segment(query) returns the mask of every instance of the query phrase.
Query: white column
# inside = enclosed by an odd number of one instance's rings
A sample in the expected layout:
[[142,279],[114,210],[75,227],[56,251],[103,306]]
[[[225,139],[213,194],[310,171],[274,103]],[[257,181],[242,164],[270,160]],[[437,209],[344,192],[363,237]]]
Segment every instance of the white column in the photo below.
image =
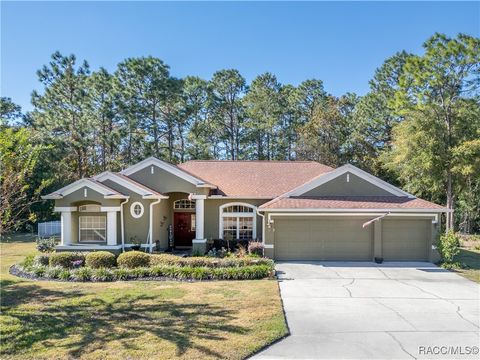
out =
[[196,235],[195,240],[199,240],[203,242],[205,240],[204,235],[204,200],[206,199],[206,195],[192,195],[191,197],[194,201],[195,199],[196,221]]
[[61,213],[61,245],[70,245],[72,241],[71,237],[72,231],[72,215],[70,211],[65,211]]
[[108,211],[107,214],[107,245],[117,245],[117,211]]

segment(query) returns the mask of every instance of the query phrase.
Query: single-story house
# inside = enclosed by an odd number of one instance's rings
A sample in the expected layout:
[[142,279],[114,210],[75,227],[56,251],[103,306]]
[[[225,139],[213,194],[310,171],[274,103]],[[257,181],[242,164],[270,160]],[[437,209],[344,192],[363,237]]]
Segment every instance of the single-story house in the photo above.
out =
[[191,248],[204,253],[208,239],[254,239],[263,242],[266,256],[279,260],[341,260],[372,261],[375,257],[387,260],[433,260],[435,256],[434,241],[440,229],[441,213],[449,211],[445,207],[420,199],[350,164],[335,169],[313,161],[190,161],[175,165],[150,157],[118,173],[105,172],[90,178],[83,178],[42,198],[55,200],[55,211],[61,212],[62,234],[58,250],[84,251],[103,249],[120,252],[138,239],[149,251],[155,244],[166,250],[173,235],[175,246]]

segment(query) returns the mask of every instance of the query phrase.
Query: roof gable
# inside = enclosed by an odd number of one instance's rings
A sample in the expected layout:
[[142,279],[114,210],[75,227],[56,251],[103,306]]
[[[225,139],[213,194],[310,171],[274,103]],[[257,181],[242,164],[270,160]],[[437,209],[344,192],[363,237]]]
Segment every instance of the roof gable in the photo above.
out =
[[43,199],[60,199],[84,187],[89,188],[97,192],[102,195],[107,199],[115,199],[128,198],[128,196],[122,194],[95,180],[84,178],[72,183],[48,195],[42,196]]
[[[327,174],[313,179],[281,196],[282,198],[291,196],[314,195],[390,195],[407,197],[412,198],[416,197],[368,173],[352,165],[347,164]],[[314,190],[323,186],[328,186],[334,180],[344,175],[346,182],[350,181],[350,173],[354,176],[353,180],[359,184],[362,183],[371,185],[370,189],[373,191],[374,187],[379,190],[372,194],[360,194],[356,193],[346,194],[323,194],[317,190],[316,194]]]
[[107,171],[95,176],[94,179],[102,183],[109,180],[123,187],[140,195],[144,198],[168,198],[168,197],[146,186],[135,181],[124,175],[114,173]]
[[199,177],[195,176],[184,170],[174,165],[168,163],[164,161],[158,159],[154,157],[150,157],[122,171],[121,174],[128,176],[130,176],[148,167],[155,166],[172,174],[198,187],[210,187],[215,188],[216,186],[208,183],[203,180]]

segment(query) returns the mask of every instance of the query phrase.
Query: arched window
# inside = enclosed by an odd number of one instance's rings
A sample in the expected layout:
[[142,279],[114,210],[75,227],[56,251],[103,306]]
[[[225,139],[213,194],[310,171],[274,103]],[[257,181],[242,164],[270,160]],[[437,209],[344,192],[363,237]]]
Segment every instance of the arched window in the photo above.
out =
[[195,209],[195,200],[183,199],[178,200],[174,201],[174,209]]
[[229,203],[221,206],[219,220],[220,220],[219,229],[219,236],[221,239],[242,240],[247,240],[256,239],[256,207],[252,205],[244,203]]

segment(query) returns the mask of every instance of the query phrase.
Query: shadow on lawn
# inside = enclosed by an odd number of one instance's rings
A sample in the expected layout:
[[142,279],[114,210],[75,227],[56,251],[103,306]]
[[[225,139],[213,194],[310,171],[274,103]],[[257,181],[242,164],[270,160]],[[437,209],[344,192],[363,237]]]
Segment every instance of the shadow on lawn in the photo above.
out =
[[[89,352],[106,347],[110,341],[119,341],[125,349],[141,349],[142,345],[138,343],[137,338],[146,334],[150,336],[149,343],[162,339],[175,344],[177,355],[181,355],[191,348],[196,349],[206,356],[221,358],[221,354],[198,343],[202,339],[224,340],[227,333],[245,333],[248,329],[227,323],[235,319],[234,312],[209,304],[178,304],[150,295],[126,295],[107,300],[89,295],[82,298],[75,293],[57,292],[43,289],[35,285],[28,285],[16,290],[14,285],[11,290],[5,292],[6,298],[3,314],[8,318],[8,322],[21,325],[3,334],[3,354],[13,354],[26,349],[41,341],[45,346],[61,346],[68,349],[68,356],[76,358],[82,355],[87,348]],[[18,306],[25,303],[25,296],[42,304],[42,308],[33,307],[29,308]],[[71,342],[58,344],[58,340],[64,340],[71,336]],[[15,300],[16,295],[21,300]]]

